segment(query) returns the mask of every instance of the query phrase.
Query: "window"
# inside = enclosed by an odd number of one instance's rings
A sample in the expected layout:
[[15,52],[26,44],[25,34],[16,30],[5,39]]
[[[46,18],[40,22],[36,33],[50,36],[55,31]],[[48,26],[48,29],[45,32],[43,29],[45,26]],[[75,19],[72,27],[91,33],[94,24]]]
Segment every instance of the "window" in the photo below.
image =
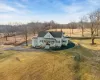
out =
[[43,43],[45,41],[41,40],[39,41]]
[[51,41],[51,44],[54,44],[54,41]]
[[57,43],[60,43],[60,41],[57,41]]
[[62,41],[65,42],[67,41]]

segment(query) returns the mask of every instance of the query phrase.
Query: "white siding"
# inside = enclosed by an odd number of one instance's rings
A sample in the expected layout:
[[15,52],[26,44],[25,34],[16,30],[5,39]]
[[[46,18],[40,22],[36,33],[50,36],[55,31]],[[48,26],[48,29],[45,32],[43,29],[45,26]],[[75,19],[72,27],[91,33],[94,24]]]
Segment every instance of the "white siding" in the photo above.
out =
[[63,41],[65,42],[62,42],[62,45],[67,46],[68,44],[69,39],[68,38],[64,38]]
[[37,39],[32,39],[32,47],[36,47],[38,44]]
[[42,41],[45,39],[42,37],[38,37],[38,46],[45,45]]
[[[37,46],[46,47],[46,46],[48,43],[50,47],[61,47],[63,45],[67,46],[68,42],[69,39],[64,37],[64,35],[60,38],[54,38],[49,32],[43,37],[37,37],[36,39],[32,39],[32,46],[35,47]],[[63,41],[64,41],[64,42],[63,43]]]
[[46,38],[54,38],[49,32],[43,37]]
[[55,38],[56,40],[56,46],[57,46],[61,47],[62,43],[62,39],[60,38]]

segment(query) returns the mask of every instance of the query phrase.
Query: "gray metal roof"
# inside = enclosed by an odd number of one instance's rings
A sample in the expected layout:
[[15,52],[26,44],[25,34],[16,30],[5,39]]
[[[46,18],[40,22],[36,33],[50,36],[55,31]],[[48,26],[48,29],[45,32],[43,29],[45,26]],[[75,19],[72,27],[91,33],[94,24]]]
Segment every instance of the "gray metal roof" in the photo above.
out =
[[46,31],[42,31],[38,33],[38,37],[44,37],[45,36],[47,32]]
[[63,32],[58,31],[60,32],[56,31],[43,31],[38,33],[38,37],[43,37],[49,32],[53,37],[57,38],[61,38],[63,33]]

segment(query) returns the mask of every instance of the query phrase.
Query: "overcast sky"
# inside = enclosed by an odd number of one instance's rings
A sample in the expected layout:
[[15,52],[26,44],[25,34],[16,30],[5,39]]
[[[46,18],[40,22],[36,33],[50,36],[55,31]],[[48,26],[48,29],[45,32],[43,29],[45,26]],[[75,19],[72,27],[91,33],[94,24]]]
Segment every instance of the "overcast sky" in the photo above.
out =
[[91,12],[99,8],[100,8],[100,0],[0,0],[0,24],[6,24],[12,22],[20,22],[25,23],[33,21],[41,21],[41,22],[53,20],[56,22],[60,23],[64,23],[65,24],[72,21],[79,21],[80,17],[86,15]]

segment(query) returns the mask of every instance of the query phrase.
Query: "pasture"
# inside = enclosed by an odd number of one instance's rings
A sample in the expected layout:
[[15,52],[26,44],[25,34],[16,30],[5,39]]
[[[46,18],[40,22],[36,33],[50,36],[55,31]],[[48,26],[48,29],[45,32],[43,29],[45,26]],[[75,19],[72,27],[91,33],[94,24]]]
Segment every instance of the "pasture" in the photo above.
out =
[[35,51],[12,51],[14,50],[6,51],[1,51],[0,56],[0,80],[99,80],[100,78],[100,63],[99,65],[100,59],[100,52],[99,50],[95,51],[88,49],[79,45],[76,46],[67,50],[55,51],[44,51],[46,50],[38,51],[39,50]]
[[[73,29],[73,33],[72,34],[72,29],[62,29],[62,30],[65,34],[65,35],[73,37],[82,37],[82,30],[80,29]],[[91,36],[90,31],[90,29],[84,29],[84,36],[86,37],[90,37]],[[51,29],[48,31],[61,31],[61,29]]]
[[[80,40],[76,39],[69,39],[76,44],[76,46],[72,48],[58,51],[54,51],[50,50],[51,51],[41,50],[34,50],[34,49],[30,51],[25,50],[25,51],[7,50],[8,51],[3,50],[6,48],[15,47],[12,45],[4,45],[0,46],[0,80],[100,80],[100,39],[95,39],[95,45],[91,45],[91,39]],[[75,29],[74,28],[74,33],[70,36],[77,37],[81,37],[81,30]],[[70,30],[63,29],[63,30],[65,33],[65,35],[70,35]],[[86,36],[90,36],[90,33],[88,29],[84,32],[85,37]],[[8,41],[10,41],[11,37],[10,38],[9,36]],[[24,48],[28,48],[31,46],[25,47],[24,45]],[[20,39],[18,39],[16,40],[20,41]],[[32,38],[32,37],[33,36],[29,37]],[[4,42],[6,42],[5,40]],[[60,29],[59,30],[60,32]]]

